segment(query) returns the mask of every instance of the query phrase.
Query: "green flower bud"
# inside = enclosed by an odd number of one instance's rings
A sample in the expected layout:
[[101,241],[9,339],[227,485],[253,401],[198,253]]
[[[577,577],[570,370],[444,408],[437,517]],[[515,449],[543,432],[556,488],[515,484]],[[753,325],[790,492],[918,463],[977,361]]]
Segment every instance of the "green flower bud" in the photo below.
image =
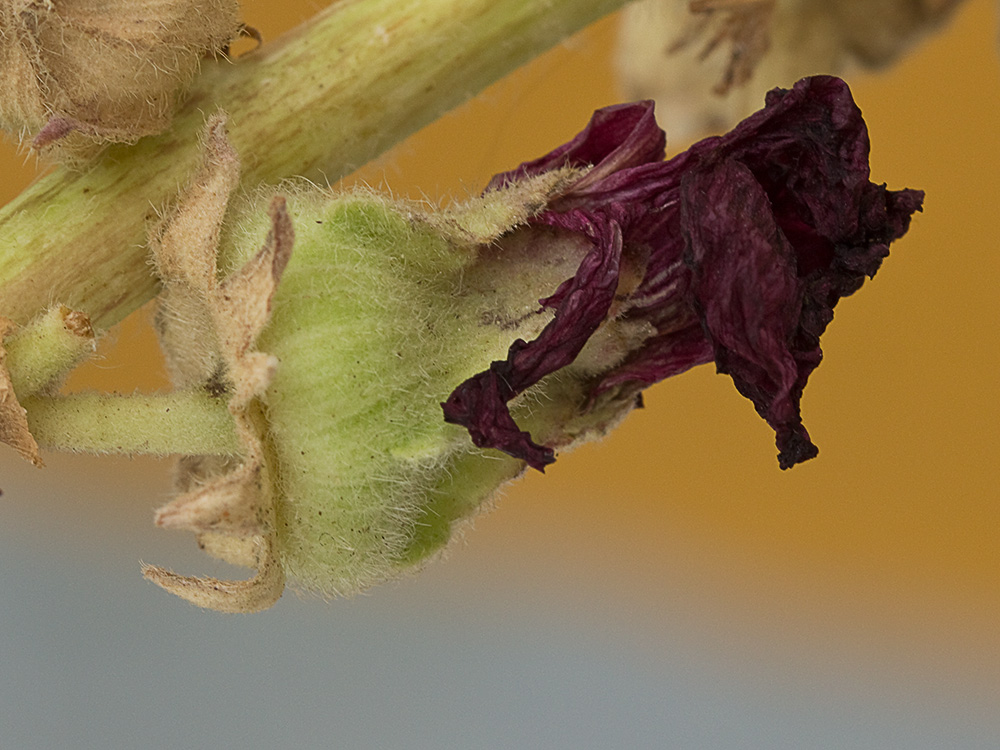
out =
[[[521,461],[475,451],[463,429],[443,422],[440,405],[456,385],[503,356],[513,337],[535,337],[547,320],[535,314],[537,286],[506,283],[490,288],[485,267],[472,267],[472,248],[442,232],[423,214],[373,196],[357,195],[334,200],[293,199],[290,213],[296,230],[295,252],[276,297],[273,318],[258,345],[277,359],[277,368],[263,399],[278,470],[277,534],[286,571],[305,586],[332,593],[349,593],[390,576],[441,546],[449,537],[451,522],[472,513],[497,484],[521,471]],[[551,265],[555,286],[573,270],[557,255]],[[460,492],[452,484],[460,463]]]
[[[277,566],[300,588],[326,595],[350,594],[398,574],[441,549],[451,537],[455,523],[472,515],[503,483],[524,471],[524,460],[473,445],[466,430],[443,420],[441,406],[455,387],[505,355],[513,339],[534,339],[554,316],[538,307],[538,297],[573,275],[588,250],[586,241],[569,235],[541,246],[491,245],[502,233],[523,222],[578,171],[555,170],[443,213],[365,193],[338,196],[307,189],[277,200],[267,196],[229,206],[224,227],[218,225],[236,175],[236,163],[217,120],[210,127],[207,167],[154,241],[154,257],[165,285],[159,327],[175,381],[184,388],[198,385],[229,400],[245,440],[242,463],[203,458],[182,460],[181,487],[188,491],[157,514],[160,525],[195,530],[207,550],[233,562]],[[552,439],[570,427],[576,436],[616,418],[621,405],[591,411],[585,419],[566,418],[571,384],[555,381],[550,392],[537,387],[520,401],[515,414],[534,426],[535,434]],[[150,567],[147,576],[200,604],[221,609],[255,609],[280,593],[280,576],[272,575],[250,595],[235,594],[223,583],[181,578]],[[288,228],[294,227],[294,251],[278,262],[261,260],[275,244],[291,243]],[[274,271],[246,284],[236,280],[263,265]],[[271,234],[262,251],[259,246],[270,204]],[[215,283],[215,263],[225,281]]]
[[[53,381],[50,373],[57,369],[56,363],[79,362],[95,350],[95,335],[88,316],[62,305],[55,305],[20,330],[9,320],[0,315],[0,443],[10,445],[24,458],[37,466],[43,465],[36,441],[30,431],[25,410],[19,400],[42,391],[53,390],[58,386],[59,377]],[[14,365],[8,369],[8,358],[13,359]]]

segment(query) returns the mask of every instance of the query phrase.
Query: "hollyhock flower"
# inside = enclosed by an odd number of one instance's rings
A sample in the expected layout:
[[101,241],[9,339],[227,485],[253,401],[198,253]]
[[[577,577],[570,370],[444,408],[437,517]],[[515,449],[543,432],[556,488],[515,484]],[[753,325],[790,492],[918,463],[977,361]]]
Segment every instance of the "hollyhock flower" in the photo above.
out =
[[[160,527],[192,531],[209,554],[257,570],[249,580],[231,581],[183,576],[152,565],[144,569],[148,579],[202,607],[243,612],[267,608],[280,597],[286,583],[327,596],[354,593],[413,568],[430,558],[509,481],[531,466],[541,470],[560,451],[605,432],[637,405],[644,387],[713,360],[775,430],[783,468],[817,452],[799,418],[799,397],[821,355],[819,340],[837,302],[872,276],[923,200],[919,191],[890,191],[869,182],[867,131],[845,83],[818,77],[769,94],[765,108],[725,136],[705,140],[674,159],[663,161],[665,140],[648,102],[603,108],[577,137],[547,155],[494,178],[481,196],[443,210],[364,192],[338,195],[311,186],[233,198],[241,167],[220,115],[208,122],[203,166],[149,239],[162,289],[157,326],[176,390],[160,399],[87,394],[9,402],[0,437],[31,457],[32,436],[45,446],[85,431],[96,450],[142,450],[179,453],[178,496],[156,513]],[[0,386],[9,396],[27,377],[13,372]],[[5,345],[21,346],[0,327],[0,371]]]
[[664,134],[656,126],[650,101],[597,111],[589,126],[571,142],[537,160],[494,178],[489,190],[559,167],[593,165],[592,169],[557,196],[518,233],[536,233],[538,243],[551,241],[551,231],[575,234],[593,246],[574,276],[539,303],[556,313],[541,335],[531,342],[515,341],[507,357],[459,386],[444,404],[446,420],[467,426],[476,445],[501,449],[539,469],[554,460],[554,446],[540,446],[514,424],[505,404],[545,376],[571,363],[602,325],[646,323],[650,333],[619,361],[590,378],[587,402],[612,389],[634,392],[698,364],[714,361],[776,431],[780,467],[787,468],[818,453],[800,419],[799,400],[808,377],[822,357],[819,340],[840,298],[854,292],[878,270],[891,242],[906,232],[912,213],[920,208],[923,193],[912,190],[892,191],[869,182],[867,129],[845,83],[837,78],[817,77],[802,80],[792,89],[769,92],[765,107],[726,135],[702,141],[674,159],[663,162]]
[[258,569],[248,582],[191,578],[148,565],[147,578],[201,606],[232,612],[266,608],[280,596],[287,578],[301,589],[329,595],[359,591],[425,562],[508,481],[530,466],[541,469],[561,450],[605,432],[636,405],[645,386],[713,359],[776,430],[780,466],[787,467],[817,452],[799,418],[798,402],[807,378],[820,359],[819,339],[837,302],[876,272],[892,241],[903,234],[923,195],[909,190],[894,192],[869,182],[867,130],[844,82],[817,77],[769,94],[765,108],[727,136],[706,140],[677,158],[662,162],[665,139],[649,101],[599,110],[583,133],[547,155],[494,178],[481,197],[443,211],[366,194],[295,193],[271,198],[266,220],[259,200],[228,205],[239,163],[218,122],[209,127],[204,170],[151,244],[164,288],[159,329],[177,385],[227,402],[240,447],[233,456],[189,456],[181,461],[179,497],[157,512],[160,526],[195,531],[202,547],[219,558]]

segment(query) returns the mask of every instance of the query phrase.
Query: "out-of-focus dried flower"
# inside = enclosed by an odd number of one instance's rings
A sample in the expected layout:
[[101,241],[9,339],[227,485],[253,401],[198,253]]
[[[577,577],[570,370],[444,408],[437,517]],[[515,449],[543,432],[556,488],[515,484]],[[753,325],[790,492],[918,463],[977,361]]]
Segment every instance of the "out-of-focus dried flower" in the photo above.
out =
[[70,159],[95,152],[95,143],[128,142],[166,129],[180,93],[190,81],[204,56],[219,53],[239,33],[238,2],[234,0],[0,0],[0,127],[22,137],[32,137],[38,149],[58,142],[57,156]]
[[724,132],[756,109],[763,93],[776,86],[786,86],[805,76],[819,74],[844,75],[857,68],[868,69],[891,64],[919,39],[943,25],[962,0],[641,0],[624,10],[618,59],[623,84],[629,98],[656,99],[660,120],[674,143],[681,145],[708,134]]
[[734,86],[742,86],[751,78],[757,65],[768,51],[771,44],[771,17],[776,0],[690,0],[690,12],[693,16],[684,31],[667,50],[668,54],[677,54],[690,45],[701,45],[699,59],[704,61],[720,46],[727,50],[728,63],[713,90],[716,94],[724,95]]

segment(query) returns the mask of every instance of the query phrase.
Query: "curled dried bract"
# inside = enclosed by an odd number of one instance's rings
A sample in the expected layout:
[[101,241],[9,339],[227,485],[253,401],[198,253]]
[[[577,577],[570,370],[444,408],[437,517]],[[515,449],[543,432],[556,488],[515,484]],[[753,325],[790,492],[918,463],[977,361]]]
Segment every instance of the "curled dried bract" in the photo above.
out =
[[158,526],[195,531],[207,550],[230,561],[256,566],[258,573],[248,581],[228,581],[180,576],[155,566],[144,566],[144,576],[166,589],[198,605],[222,611],[245,612],[268,608],[281,596],[285,576],[275,554],[274,514],[263,436],[256,401],[270,382],[276,362],[254,346],[268,320],[274,293],[291,251],[294,236],[283,198],[275,198],[270,207],[271,230],[263,246],[246,264],[222,281],[217,280],[216,256],[219,232],[230,194],[238,182],[240,161],[225,137],[225,118],[216,115],[207,126],[204,165],[183,198],[152,239],[153,258],[164,287],[158,326],[176,385],[202,385],[220,397],[227,394],[242,452],[232,460],[207,458],[182,460],[178,479],[184,493],[157,512]]

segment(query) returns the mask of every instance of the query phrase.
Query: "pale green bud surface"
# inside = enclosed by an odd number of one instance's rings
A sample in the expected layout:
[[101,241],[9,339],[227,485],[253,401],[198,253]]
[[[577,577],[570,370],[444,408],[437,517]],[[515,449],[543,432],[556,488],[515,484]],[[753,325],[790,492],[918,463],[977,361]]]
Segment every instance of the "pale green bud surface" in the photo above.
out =
[[[378,196],[363,194],[335,198],[300,195],[289,199],[289,211],[295,231],[294,250],[277,289],[271,318],[256,346],[278,360],[274,375],[263,397],[275,487],[277,541],[286,574],[301,587],[326,594],[350,593],[392,576],[439,549],[450,538],[453,523],[474,513],[501,485],[521,472],[525,463],[496,451],[475,449],[465,429],[445,423],[440,405],[457,385],[504,356],[515,338],[534,338],[553,315],[541,310],[537,300],[572,275],[586,249],[580,242],[563,240],[532,249],[468,243],[469,225],[480,235],[486,223],[524,210],[504,210],[503,201],[523,201],[525,197],[498,193],[440,219],[411,204],[395,206]],[[223,235],[222,254],[247,255],[260,244],[257,226],[236,220],[246,239]],[[510,226],[499,224],[489,233],[496,237]]]

